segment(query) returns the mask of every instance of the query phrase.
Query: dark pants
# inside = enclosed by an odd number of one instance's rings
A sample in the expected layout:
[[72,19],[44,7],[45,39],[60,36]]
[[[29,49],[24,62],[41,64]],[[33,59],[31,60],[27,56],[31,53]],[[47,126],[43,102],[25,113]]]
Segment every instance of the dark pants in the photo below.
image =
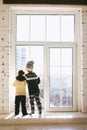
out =
[[16,96],[15,99],[15,115],[18,115],[19,114],[20,102],[21,104],[22,112],[23,116],[26,115],[27,115],[26,106],[26,96],[19,95],[21,96]]
[[39,113],[40,115],[42,112],[42,108],[39,96],[39,93],[37,93],[33,95],[30,95],[30,99],[31,109],[31,113],[34,113],[35,111],[34,100],[35,98],[35,102],[36,101]]

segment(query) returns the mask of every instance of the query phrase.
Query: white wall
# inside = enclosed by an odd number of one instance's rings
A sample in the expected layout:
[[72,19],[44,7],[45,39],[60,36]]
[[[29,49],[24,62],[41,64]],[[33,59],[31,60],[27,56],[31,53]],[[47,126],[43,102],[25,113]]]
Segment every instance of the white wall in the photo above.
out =
[[9,7],[5,6],[2,5],[2,0],[0,0],[0,113],[7,113],[9,110]]

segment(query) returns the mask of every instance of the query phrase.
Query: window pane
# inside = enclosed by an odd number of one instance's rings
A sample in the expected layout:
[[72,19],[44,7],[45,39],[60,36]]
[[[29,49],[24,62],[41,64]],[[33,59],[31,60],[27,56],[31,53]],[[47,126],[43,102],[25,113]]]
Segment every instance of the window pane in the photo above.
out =
[[[73,97],[72,92],[73,94],[72,85],[72,48],[57,48],[51,47],[50,50],[50,107],[72,107],[73,101]],[[64,60],[67,59],[65,62],[65,64],[63,60]],[[60,60],[59,61],[59,62],[56,61]],[[66,62],[67,61],[69,62]]]
[[69,43],[69,41],[73,42],[74,40],[74,15],[64,15],[62,16],[61,17],[61,41],[68,41]]
[[34,59],[35,63],[34,62],[35,67],[35,71],[36,70],[38,66],[38,68],[42,66],[43,66],[43,59],[42,61],[43,57],[43,47],[41,46],[32,46],[31,48],[30,46],[30,51],[31,53],[30,58],[33,59]]
[[34,69],[39,75],[40,71],[39,70],[43,68],[43,46],[16,46],[16,70],[19,71],[17,70],[21,69],[25,70],[26,68],[26,63],[30,60],[34,60]]
[[50,48],[50,66],[60,66],[60,49],[58,48]]
[[72,107],[72,99],[73,101],[72,94],[73,90],[72,89],[72,67],[62,67],[61,71],[62,69],[61,73],[62,75],[61,82],[62,90],[61,88],[62,97],[61,102],[62,100],[62,106],[71,107]]
[[61,65],[64,66],[72,66],[72,48],[62,48],[61,51]]
[[17,15],[17,41],[29,41],[29,16],[27,15]]
[[50,107],[56,107],[60,106],[60,68],[56,66],[57,67],[51,67],[51,64],[50,67]]
[[52,16],[47,16],[47,41],[60,41],[60,16],[56,15],[50,15]]
[[[30,60],[34,60],[34,70],[33,71],[39,76],[41,81],[39,85],[41,93],[40,95],[41,97],[42,106],[43,104],[43,99],[44,101],[43,96],[44,94],[43,89],[44,91],[43,86],[43,46],[16,46],[16,72],[21,69],[24,69],[22,70],[26,71],[26,63]],[[29,102],[30,101],[27,101],[27,105]],[[30,108],[31,107],[27,108],[30,109]]]
[[39,15],[34,15],[32,16],[31,17],[31,41],[44,41],[45,39],[45,16]]
[[26,46],[16,46],[16,72],[21,69],[25,70],[25,67],[28,60],[28,56],[27,58],[28,54],[28,47]]

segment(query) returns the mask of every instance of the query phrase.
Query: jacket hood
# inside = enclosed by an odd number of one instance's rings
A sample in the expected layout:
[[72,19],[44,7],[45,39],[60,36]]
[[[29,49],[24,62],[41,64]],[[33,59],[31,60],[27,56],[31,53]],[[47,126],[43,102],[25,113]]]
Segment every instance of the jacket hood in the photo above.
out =
[[17,76],[16,79],[20,81],[25,81],[26,80],[24,76]]

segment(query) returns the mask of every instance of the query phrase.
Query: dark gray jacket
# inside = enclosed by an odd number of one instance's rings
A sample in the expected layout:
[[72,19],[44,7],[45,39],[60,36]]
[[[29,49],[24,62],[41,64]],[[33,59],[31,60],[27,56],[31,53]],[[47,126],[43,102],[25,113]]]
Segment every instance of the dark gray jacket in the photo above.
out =
[[39,87],[38,84],[40,83],[40,79],[34,72],[30,72],[26,74],[25,73],[26,82],[27,80],[29,94],[31,95],[41,92],[39,91]]

